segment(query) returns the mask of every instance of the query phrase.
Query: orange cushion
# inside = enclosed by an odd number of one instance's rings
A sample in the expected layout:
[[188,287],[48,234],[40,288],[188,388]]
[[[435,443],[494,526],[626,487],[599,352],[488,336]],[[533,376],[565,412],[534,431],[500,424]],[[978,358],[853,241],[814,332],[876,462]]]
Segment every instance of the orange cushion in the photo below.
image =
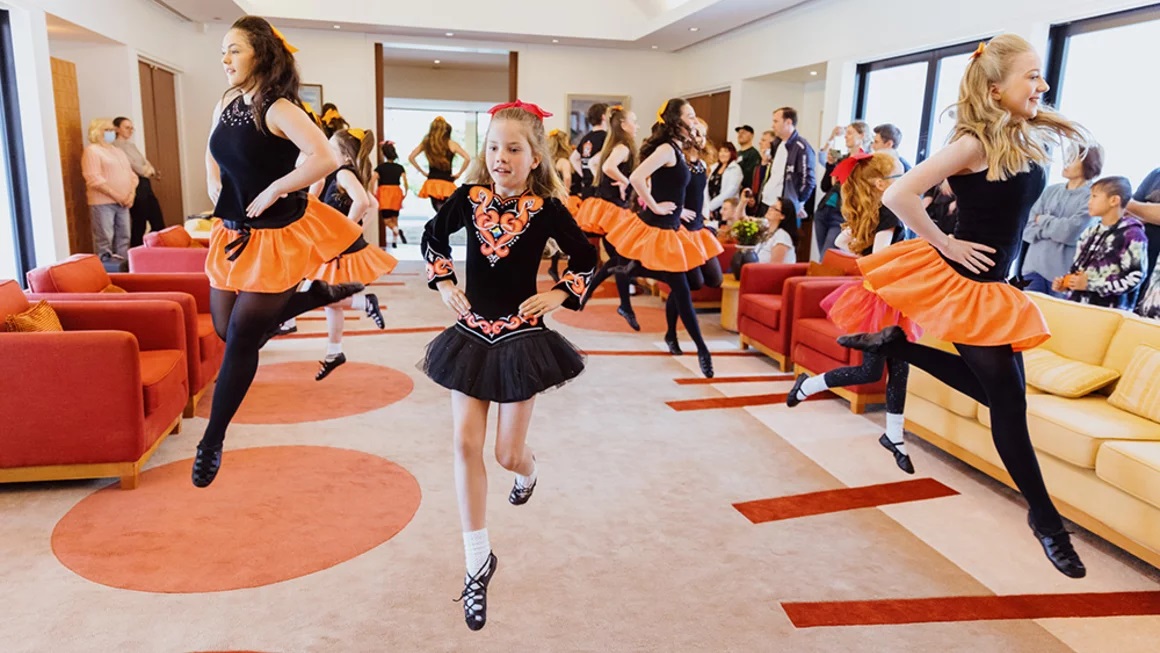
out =
[[162,382],[179,370],[185,376],[185,365],[182,352],[178,350],[155,350],[153,351],[140,351],[139,356],[145,413],[149,414],[162,404],[165,398],[165,389],[169,385]]
[[101,293],[107,293],[114,294],[123,293],[127,293],[128,291],[111,283],[107,286],[101,290]]
[[36,305],[21,313],[7,316],[6,321],[7,330],[13,332],[62,332],[63,328],[56,313],[45,300],[41,300]]
[[853,275],[857,275],[861,274],[857,266],[857,258],[852,254],[835,249],[830,249],[825,252],[821,261],[821,265],[827,268],[841,270],[840,276]]
[[[0,318],[5,318],[10,315],[25,312],[29,307],[27,297],[17,283],[13,280],[2,280],[0,283]],[[5,322],[0,322],[0,330],[6,329]]]
[[160,246],[165,247],[174,247],[187,248],[193,245],[192,238],[183,226],[173,226],[160,230],[157,235],[160,242]]
[[808,265],[807,272],[807,276],[824,276],[828,277],[839,276],[847,276],[844,270],[840,268],[827,266],[821,263],[811,261]]
[[64,261],[47,267],[46,274],[51,287],[41,288],[38,284],[34,284],[33,292],[53,292],[76,293],[100,292],[112,283],[99,258],[95,255],[87,254],[85,255],[75,255]]

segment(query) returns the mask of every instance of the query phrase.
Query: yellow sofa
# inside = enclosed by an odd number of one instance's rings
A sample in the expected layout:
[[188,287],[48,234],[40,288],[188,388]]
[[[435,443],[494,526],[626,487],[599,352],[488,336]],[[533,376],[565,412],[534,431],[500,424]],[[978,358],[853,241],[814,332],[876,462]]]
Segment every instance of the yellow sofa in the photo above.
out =
[[[1107,401],[1119,381],[1082,397],[1065,398],[1028,385],[1028,420],[1030,432],[1048,488],[1061,512],[1068,518],[1154,566],[1160,568],[1160,423],[1117,408]],[[909,376],[906,422],[909,431],[1013,488],[991,440],[989,410],[914,367]],[[1053,336],[1040,348],[1071,360],[1109,368],[1123,374],[1138,344],[1160,349],[1160,321],[1143,319],[1125,312],[1077,304],[1029,292],[1046,317]],[[954,352],[950,344],[924,339],[924,343]]]

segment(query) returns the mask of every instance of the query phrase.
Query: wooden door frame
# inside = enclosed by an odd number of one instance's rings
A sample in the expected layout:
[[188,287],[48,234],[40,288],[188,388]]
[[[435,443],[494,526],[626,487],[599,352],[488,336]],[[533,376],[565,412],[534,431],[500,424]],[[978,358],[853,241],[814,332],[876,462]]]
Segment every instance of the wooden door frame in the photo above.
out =
[[[173,93],[177,151],[176,160],[178,169],[175,173],[165,169],[163,173],[167,179],[175,179],[179,198],[179,214],[168,218],[167,224],[183,224],[186,216],[190,214],[188,193],[189,187],[186,183],[184,155],[188,150],[183,123],[182,82],[183,72],[179,69],[138,52],[137,59],[138,63],[165,72],[173,76]],[[142,90],[142,82],[139,76],[137,87],[140,101],[139,106],[140,124],[144,125],[145,111],[145,99]],[[143,149],[147,152],[148,142]],[[163,209],[163,215],[168,214]]]

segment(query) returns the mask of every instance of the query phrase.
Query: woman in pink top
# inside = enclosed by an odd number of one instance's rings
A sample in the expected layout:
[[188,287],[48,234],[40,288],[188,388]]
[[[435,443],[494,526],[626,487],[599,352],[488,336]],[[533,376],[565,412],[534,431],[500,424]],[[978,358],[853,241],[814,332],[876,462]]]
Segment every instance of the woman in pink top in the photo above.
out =
[[138,179],[126,155],[112,144],[116,138],[116,132],[111,119],[99,118],[90,121],[89,132],[90,145],[86,147],[82,159],[82,169],[86,184],[87,198],[90,209],[95,253],[104,261],[111,258],[123,260],[126,256],[130,241],[130,219],[129,208],[134,202]]

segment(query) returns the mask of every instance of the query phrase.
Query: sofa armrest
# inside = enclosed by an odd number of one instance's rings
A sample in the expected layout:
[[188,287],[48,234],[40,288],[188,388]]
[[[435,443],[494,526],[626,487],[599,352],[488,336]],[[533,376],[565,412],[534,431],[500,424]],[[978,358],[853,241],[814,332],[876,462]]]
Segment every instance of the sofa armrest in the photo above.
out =
[[851,277],[809,277],[808,279],[795,285],[794,312],[793,319],[822,318],[826,317],[826,313],[821,307],[822,300],[837,289],[850,283]]
[[162,350],[179,350],[187,353],[183,311],[180,306],[172,301],[160,300],[137,300],[83,301],[51,300],[50,304],[56,313],[66,331],[124,331],[136,337],[139,349],[143,351]]
[[7,333],[0,335],[0,355],[5,372],[0,377],[0,415],[4,415],[5,428],[0,428],[0,467],[28,465],[30,447],[53,449],[75,447],[78,441],[106,441],[112,436],[119,440],[134,436],[138,450],[144,451],[144,426],[143,395],[138,346],[134,335],[123,331],[76,331],[39,333]]
[[[199,351],[198,328],[198,313],[196,301],[191,295],[181,292],[133,292],[131,293],[31,293],[27,295],[30,301],[48,300],[52,302],[61,301],[91,301],[100,302],[121,301],[165,301],[177,303],[181,307],[185,338],[185,348],[190,360],[198,360],[194,353]],[[149,350],[155,348],[142,346],[142,349]]]
[[128,256],[130,273],[138,274],[143,273],[204,273],[208,249],[203,247],[191,248],[147,247],[141,246],[129,249]]
[[749,263],[742,267],[739,294],[755,293],[783,295],[783,286],[786,280],[792,277],[806,275],[808,264]]
[[175,272],[173,273],[113,273],[109,275],[112,283],[130,292],[181,292],[191,294],[197,303],[197,313],[210,313],[210,287],[208,277],[205,273]]

